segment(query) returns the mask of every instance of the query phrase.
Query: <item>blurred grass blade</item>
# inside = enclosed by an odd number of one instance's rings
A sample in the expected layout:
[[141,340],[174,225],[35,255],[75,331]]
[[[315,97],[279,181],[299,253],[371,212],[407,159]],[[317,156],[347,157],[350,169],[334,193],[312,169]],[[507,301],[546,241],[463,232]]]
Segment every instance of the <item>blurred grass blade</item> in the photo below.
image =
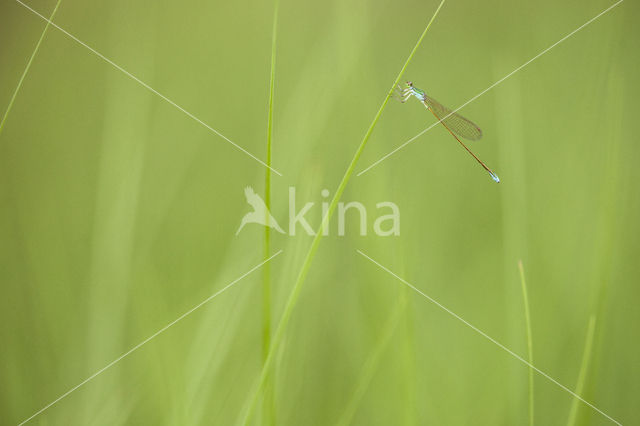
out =
[[527,340],[529,370],[529,422],[530,426],[534,426],[534,371],[532,367],[533,363],[533,350],[530,311],[528,298],[528,294],[525,277],[522,260],[519,260],[518,264],[521,282],[522,291],[525,313]]
[[[575,390],[576,394],[581,395],[584,389],[592,350],[596,320],[596,317],[592,315],[589,321],[584,350],[578,378]],[[576,424],[579,405],[579,399],[574,398],[571,406],[567,423],[567,426],[573,426]]]
[[264,386],[272,360],[285,331],[294,308],[296,304],[303,284],[305,280],[311,264],[323,235],[322,231],[327,226],[334,211],[355,169],[357,163],[381,115],[394,92],[395,88],[400,81],[406,69],[420,46],[428,31],[446,0],[442,0],[412,50],[388,92],[356,151],[330,203],[327,213],[324,217],[308,251],[296,281],[289,295],[281,318],[276,329],[268,355],[257,383],[257,387],[251,391],[248,401],[248,406],[242,424],[249,424],[256,401]]
[[35,57],[41,45],[53,19],[60,5],[61,1],[62,0],[58,0],[49,18],[31,55],[15,89],[10,100],[7,108],[0,123],[0,134],[2,133],[5,123],[19,92],[28,73]]
[[[271,54],[270,76],[267,131],[267,147],[265,177],[265,202],[266,208],[265,212],[268,216],[271,209],[271,169],[273,126],[273,112],[275,77],[277,34],[277,27],[279,4],[279,0],[274,0]],[[263,340],[262,363],[265,368],[271,343],[271,312],[272,298],[271,293],[270,266],[266,263],[263,272]],[[276,426],[275,387],[275,364],[265,386],[263,406],[263,422],[271,426]],[[264,258],[267,259],[270,255],[271,250],[270,243],[270,227],[265,225],[264,244]],[[269,223],[267,217],[265,223]]]
[[381,335],[376,346],[369,355],[363,367],[355,388],[340,418],[335,426],[349,426],[352,422],[353,417],[355,414],[358,406],[370,384],[374,374],[377,371],[382,354],[387,347],[394,331],[396,330],[405,310],[408,296],[406,291],[403,291],[401,295],[397,300],[392,312],[386,322]]

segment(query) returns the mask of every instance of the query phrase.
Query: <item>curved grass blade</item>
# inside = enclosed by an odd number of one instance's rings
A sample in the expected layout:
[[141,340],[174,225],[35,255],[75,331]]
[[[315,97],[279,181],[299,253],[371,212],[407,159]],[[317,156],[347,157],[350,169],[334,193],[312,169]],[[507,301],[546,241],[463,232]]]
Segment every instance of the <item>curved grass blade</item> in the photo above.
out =
[[407,68],[421,44],[435,19],[446,0],[442,0],[413,48],[391,87],[388,93],[365,134],[342,178],[326,213],[306,255],[298,276],[289,295],[278,324],[273,335],[269,352],[256,383],[250,392],[240,424],[247,426],[251,420],[256,402],[263,390],[274,355],[284,337],[285,331],[287,327],[314,257],[323,235],[322,231],[327,226],[354,171],[357,163],[369,140],[371,135],[388,103]]

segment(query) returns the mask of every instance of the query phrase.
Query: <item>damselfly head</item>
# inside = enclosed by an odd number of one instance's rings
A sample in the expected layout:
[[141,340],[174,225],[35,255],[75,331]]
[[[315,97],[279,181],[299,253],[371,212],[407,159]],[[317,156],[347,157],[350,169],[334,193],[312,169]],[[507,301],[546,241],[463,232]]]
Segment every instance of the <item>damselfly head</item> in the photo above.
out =
[[413,83],[411,81],[407,81],[406,83],[407,87],[413,87]]

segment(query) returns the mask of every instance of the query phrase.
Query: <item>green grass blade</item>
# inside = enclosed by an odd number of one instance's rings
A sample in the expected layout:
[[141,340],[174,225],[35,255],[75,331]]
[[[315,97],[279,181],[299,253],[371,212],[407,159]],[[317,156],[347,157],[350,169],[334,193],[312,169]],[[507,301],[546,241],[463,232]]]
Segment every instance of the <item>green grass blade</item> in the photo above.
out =
[[[582,395],[585,385],[592,349],[594,338],[594,334],[596,321],[596,317],[592,315],[589,321],[585,344],[578,378],[575,390],[576,395]],[[567,426],[574,426],[576,423],[580,401],[576,398],[574,398],[571,406],[567,423]]]
[[28,73],[36,55],[42,43],[50,25],[59,7],[61,0],[58,0],[49,18],[49,20],[46,24],[35,47],[19,80],[18,84],[15,89],[10,100],[7,108],[0,123],[0,134],[1,134],[5,125],[8,116],[11,110],[19,92]]
[[[531,326],[530,310],[529,306],[528,295],[523,265],[521,259],[518,264],[521,282],[525,314],[528,354],[528,363],[533,366],[533,348]],[[534,370],[530,365],[529,369],[529,422],[530,426],[534,426]]]
[[369,139],[393,93],[396,86],[400,81],[409,64],[420,46],[428,31],[446,0],[442,0],[415,45],[389,90],[385,98],[358,147],[330,203],[327,213],[324,217],[307,253],[298,276],[285,305],[284,311],[276,329],[269,352],[258,381],[257,387],[249,398],[249,405],[241,424],[247,425],[251,418],[256,401],[265,384],[274,355],[282,339],[287,326],[314,257],[323,235],[322,231],[327,226],[348,183],[355,169],[357,163]]
[[365,362],[355,388],[345,408],[336,425],[337,426],[349,426],[357,410],[358,406],[370,384],[374,374],[377,371],[381,356],[387,347],[392,336],[403,316],[408,297],[407,293],[403,291],[396,303],[391,314],[387,320],[383,329],[382,333],[374,350],[370,353]]
[[[275,78],[277,31],[279,0],[275,0],[273,21],[271,55],[268,113],[267,132],[267,147],[265,179],[265,196],[266,214],[270,215],[271,205],[271,171],[273,124],[273,113]],[[266,365],[271,345],[271,308],[272,302],[270,268],[266,263],[263,272],[263,342],[262,359],[263,369]],[[276,426],[275,387],[275,379],[274,368],[271,368],[271,375],[265,386],[263,405],[263,422],[271,426]],[[266,226],[264,237],[264,259],[269,258],[271,250],[270,243],[270,227]],[[269,223],[267,217],[264,223]]]
[[[413,313],[412,303],[407,303],[404,310],[404,328],[403,351],[403,355],[405,367],[405,381],[404,412],[405,416],[404,423],[405,426],[411,426],[417,424],[416,419],[416,379],[417,375],[416,368],[416,358],[415,354],[416,350]],[[411,289],[405,286],[404,291],[404,297],[408,300],[411,293]]]

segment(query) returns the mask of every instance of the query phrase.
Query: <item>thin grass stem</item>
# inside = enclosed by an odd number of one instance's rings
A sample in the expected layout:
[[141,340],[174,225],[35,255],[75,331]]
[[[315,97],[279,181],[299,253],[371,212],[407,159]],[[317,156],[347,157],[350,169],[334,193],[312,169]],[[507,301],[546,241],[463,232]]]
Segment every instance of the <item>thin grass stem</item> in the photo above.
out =
[[38,51],[42,43],[50,25],[61,3],[61,0],[58,0],[49,18],[49,20],[46,24],[34,49],[20,78],[16,88],[13,93],[6,110],[0,123],[0,133],[1,135],[9,114],[13,106],[19,92],[29,71],[31,66]]
[[249,405],[245,412],[244,418],[241,424],[248,425],[252,416],[256,401],[265,384],[271,364],[274,358],[274,354],[282,340],[293,310],[297,302],[304,282],[323,235],[322,231],[328,224],[355,169],[357,163],[372,133],[397,86],[435,19],[446,0],[442,0],[412,50],[392,85],[358,147],[329,205],[328,211],[324,216],[318,231],[315,235],[303,263],[295,283],[289,295],[282,315],[274,334],[269,351],[256,386],[248,400]]
[[522,260],[521,259],[518,263],[524,304],[528,351],[529,373],[529,425],[534,426],[534,371],[532,367],[533,363],[533,347],[531,325],[530,310],[529,306],[528,293]]
[[[408,302],[404,310],[405,335],[403,353],[405,368],[405,378],[404,382],[406,387],[405,403],[405,407],[404,411],[405,415],[404,426],[412,426],[416,424],[416,379],[417,375],[415,350],[416,352],[414,325],[413,306]],[[411,293],[411,289],[405,285],[403,297],[409,301]]]

